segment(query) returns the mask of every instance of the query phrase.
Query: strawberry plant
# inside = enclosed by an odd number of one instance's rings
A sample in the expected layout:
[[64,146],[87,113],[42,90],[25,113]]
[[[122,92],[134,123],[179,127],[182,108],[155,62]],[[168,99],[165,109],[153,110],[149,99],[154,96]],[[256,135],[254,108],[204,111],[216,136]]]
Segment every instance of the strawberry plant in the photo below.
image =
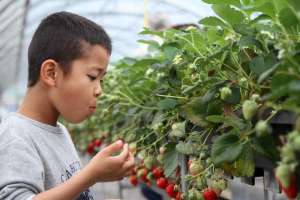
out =
[[[212,6],[216,16],[207,17],[200,20],[199,25],[182,29],[168,29],[161,31],[155,31],[146,28],[139,34],[158,37],[159,41],[152,39],[138,41],[149,46],[148,54],[142,57],[120,59],[108,73],[103,84],[103,94],[98,102],[100,108],[93,117],[78,126],[68,125],[79,149],[86,149],[94,138],[104,138],[105,143],[109,143],[121,138],[130,144],[130,148],[139,161],[143,161],[142,167],[138,169],[137,176],[147,182],[154,178],[161,189],[165,187],[161,180],[167,178],[169,184],[179,184],[183,181],[188,184],[188,189],[180,197],[192,199],[215,199],[227,185],[224,174],[235,176],[253,176],[255,169],[255,156],[260,155],[279,166],[276,171],[277,177],[283,188],[288,188],[291,182],[297,179],[298,158],[300,141],[296,130],[281,136],[273,134],[271,119],[284,111],[290,111],[298,115],[300,111],[300,8],[294,0],[275,1],[271,0],[248,1],[232,0],[202,0]],[[191,160],[188,174],[178,177],[178,171],[185,166],[178,160],[183,154]],[[167,192],[171,197],[176,198],[178,191],[170,186]],[[152,168],[163,169],[164,177]],[[86,133],[93,133],[91,139]]]

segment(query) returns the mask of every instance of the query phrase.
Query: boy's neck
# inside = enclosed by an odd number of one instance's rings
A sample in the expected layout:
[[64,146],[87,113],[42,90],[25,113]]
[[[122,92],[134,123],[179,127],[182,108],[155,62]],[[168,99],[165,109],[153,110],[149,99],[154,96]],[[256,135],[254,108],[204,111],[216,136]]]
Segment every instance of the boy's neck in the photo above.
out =
[[59,115],[59,114],[55,108],[52,104],[45,90],[45,88],[41,88],[41,86],[37,85],[30,88],[28,88],[23,101],[20,106],[17,112],[25,116],[37,121],[54,126],[56,126]]

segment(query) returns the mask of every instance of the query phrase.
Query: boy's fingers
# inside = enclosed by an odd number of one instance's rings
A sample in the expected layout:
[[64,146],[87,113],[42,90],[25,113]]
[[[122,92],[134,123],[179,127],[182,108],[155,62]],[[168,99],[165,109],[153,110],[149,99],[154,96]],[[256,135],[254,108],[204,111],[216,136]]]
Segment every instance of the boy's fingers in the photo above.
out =
[[135,161],[133,156],[131,154],[129,158],[129,159],[125,162],[124,167],[125,170],[128,171],[126,170],[131,170],[135,165]]
[[127,143],[123,145],[123,150],[118,157],[123,161],[127,160],[128,154],[129,156],[129,151],[128,144]]
[[106,147],[102,150],[102,154],[106,156],[111,156],[112,154],[117,152],[121,150],[123,146],[125,146],[121,140],[119,140],[114,143]]

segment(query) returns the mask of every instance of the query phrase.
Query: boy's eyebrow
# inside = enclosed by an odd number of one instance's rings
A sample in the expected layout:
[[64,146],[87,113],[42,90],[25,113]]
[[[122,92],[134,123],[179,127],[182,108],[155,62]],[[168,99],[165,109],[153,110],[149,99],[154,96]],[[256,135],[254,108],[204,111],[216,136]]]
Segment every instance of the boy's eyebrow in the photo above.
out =
[[[91,70],[96,70],[100,72],[100,73],[104,71],[104,69],[103,68],[92,66],[94,67],[90,67]],[[106,71],[105,72],[106,74]]]

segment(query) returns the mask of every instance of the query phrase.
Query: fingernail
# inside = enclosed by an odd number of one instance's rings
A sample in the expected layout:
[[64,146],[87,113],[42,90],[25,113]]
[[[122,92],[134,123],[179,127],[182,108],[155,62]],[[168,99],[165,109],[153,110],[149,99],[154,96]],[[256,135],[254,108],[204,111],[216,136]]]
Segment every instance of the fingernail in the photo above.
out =
[[123,142],[120,140],[119,139],[116,143],[118,144],[116,145],[123,145]]

